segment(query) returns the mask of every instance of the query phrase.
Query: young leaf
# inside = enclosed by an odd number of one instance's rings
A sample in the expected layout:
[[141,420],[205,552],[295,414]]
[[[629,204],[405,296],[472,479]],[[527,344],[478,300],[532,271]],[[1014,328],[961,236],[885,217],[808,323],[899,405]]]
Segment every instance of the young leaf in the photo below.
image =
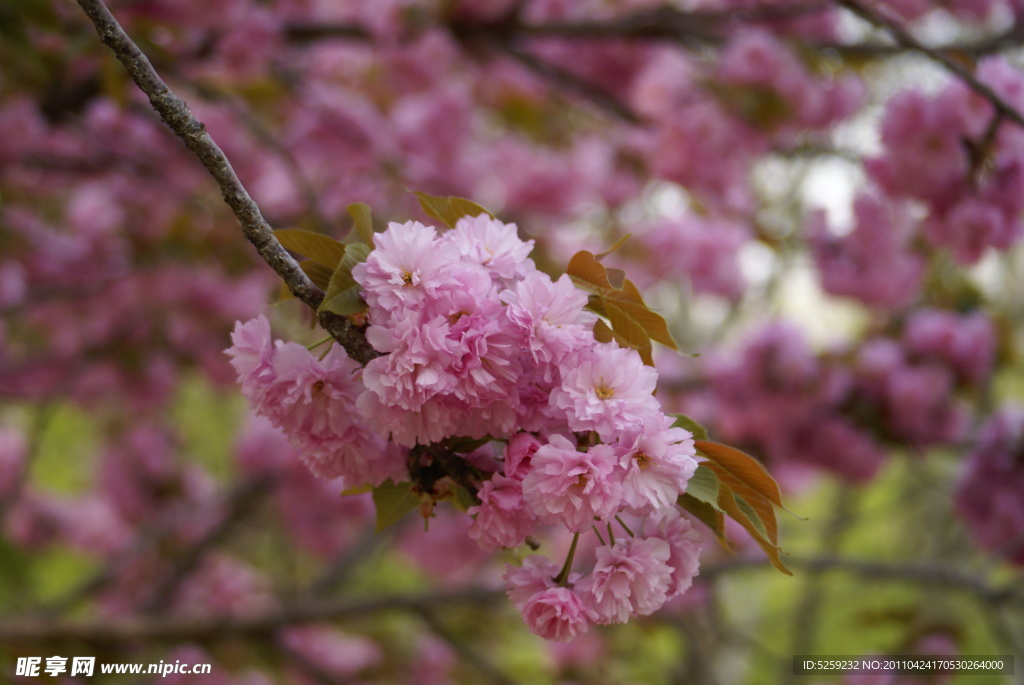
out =
[[410,512],[419,507],[421,502],[420,497],[412,491],[412,484],[408,482],[396,484],[389,480],[373,489],[372,497],[376,508],[376,522],[375,531],[379,533],[405,516]]
[[758,521],[759,528],[763,530],[766,537],[771,543],[777,543],[777,523],[774,506],[769,500],[745,483],[717,464],[709,461],[704,464],[718,476],[720,485],[744,500],[754,512]]
[[597,342],[605,343],[613,341],[615,338],[615,334],[611,329],[602,319],[598,319],[595,324],[593,331],[594,337]]
[[707,526],[716,536],[721,544],[728,550],[732,549],[725,532],[724,515],[717,505],[713,505],[699,500],[688,493],[684,493],[677,499],[677,504]]
[[605,268],[589,251],[581,251],[570,260],[567,272],[577,286],[595,295],[598,299],[598,306],[591,306],[593,310],[609,319],[613,331],[630,346],[638,349],[647,364],[651,364],[651,339],[674,349],[678,348],[668,331],[665,319],[648,308],[635,285],[625,277],[621,270]]
[[781,495],[777,482],[755,458],[733,447],[704,439],[696,439],[695,444],[696,449],[709,460],[731,475],[737,480],[743,483],[776,506],[782,507]]
[[431,196],[421,192],[414,191],[424,212],[429,216],[440,221],[450,228],[453,228],[459,219],[465,216],[471,217],[486,214],[492,218],[495,218],[493,214],[479,205],[463,198]]
[[352,217],[357,234],[364,243],[372,248],[374,244],[373,239],[374,232],[372,220],[371,209],[366,203],[354,203],[347,206],[347,212]]
[[707,440],[708,436],[706,429],[700,424],[688,416],[681,414],[671,414],[676,419],[672,427],[681,427],[691,432],[695,440]]
[[699,500],[717,508],[717,502],[720,488],[719,481],[715,473],[703,464],[697,466],[697,468],[693,476],[689,479],[686,489],[686,493]]
[[366,310],[368,306],[361,296],[358,287],[354,286],[343,291],[337,293],[329,298],[325,298],[317,311],[328,311],[341,316],[350,316]]
[[372,249],[363,244],[357,243],[349,246],[341,262],[332,274],[328,285],[325,289],[325,296],[319,311],[329,311],[344,316],[354,314],[364,310],[367,306],[360,294],[360,288],[351,275],[353,267],[358,263],[365,260]]
[[314,284],[322,290],[326,290],[328,287],[333,274],[333,269],[311,259],[300,261],[299,266],[306,274]]
[[[755,513],[754,506],[741,496],[734,493],[726,484],[720,483],[719,504],[726,514],[742,525],[760,547],[764,550],[770,561],[777,569],[788,575],[793,575],[781,560],[779,546],[763,525],[764,520],[759,512]],[[771,518],[774,522],[774,514]]]
[[323,234],[300,229],[279,229],[274,231],[276,237],[285,248],[299,254],[324,266],[333,271],[339,264],[345,253],[345,244]]

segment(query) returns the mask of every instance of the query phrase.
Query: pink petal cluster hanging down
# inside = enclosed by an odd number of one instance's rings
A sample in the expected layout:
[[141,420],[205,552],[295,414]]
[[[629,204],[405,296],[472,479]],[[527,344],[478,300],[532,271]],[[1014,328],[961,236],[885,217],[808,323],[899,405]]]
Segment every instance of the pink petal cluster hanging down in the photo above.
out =
[[[515,226],[483,215],[463,218],[445,233],[417,222],[395,223],[374,238],[374,251],[351,271],[369,308],[367,338],[382,355],[361,368],[336,346],[320,359],[298,343],[274,342],[264,317],[237,326],[229,352],[246,396],[257,411],[286,433],[313,472],[324,478],[343,478],[348,486],[407,480],[409,449],[455,437],[487,439],[505,447],[483,472],[469,534],[484,550],[519,546],[547,525],[579,534],[606,527],[608,540],[599,533],[593,571],[585,577],[536,554],[505,574],[510,597],[533,632],[551,640],[568,640],[586,631],[591,624],[621,623],[652,612],[689,587],[696,572],[701,536],[674,507],[697,466],[692,435],[664,414],[654,394],[658,372],[643,364],[636,350],[594,340],[595,315],[585,310],[588,297],[565,276],[553,281],[528,258],[534,244],[520,239]],[[622,531],[616,541],[611,525]]]

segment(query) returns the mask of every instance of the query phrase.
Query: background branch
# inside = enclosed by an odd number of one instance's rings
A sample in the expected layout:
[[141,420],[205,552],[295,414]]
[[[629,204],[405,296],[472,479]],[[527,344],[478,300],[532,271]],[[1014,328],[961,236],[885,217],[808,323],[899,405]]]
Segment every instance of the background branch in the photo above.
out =
[[330,599],[324,598],[302,599],[268,611],[240,616],[173,616],[92,619],[86,620],[56,620],[37,617],[21,617],[0,623],[0,645],[24,644],[41,645],[76,644],[94,647],[123,647],[130,644],[159,642],[168,643],[194,642],[209,643],[234,639],[239,637],[266,635],[285,627],[328,620],[350,619],[388,611],[427,611],[459,604],[484,605],[505,599],[505,591],[485,588],[471,588],[466,590],[428,595],[381,597],[370,599]]

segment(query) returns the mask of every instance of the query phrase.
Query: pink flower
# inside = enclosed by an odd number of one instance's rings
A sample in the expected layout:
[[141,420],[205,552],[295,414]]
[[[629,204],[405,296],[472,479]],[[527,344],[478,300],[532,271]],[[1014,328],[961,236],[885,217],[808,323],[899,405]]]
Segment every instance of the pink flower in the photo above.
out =
[[507,476],[522,480],[531,468],[533,454],[544,444],[530,433],[521,432],[512,436],[509,440],[504,453],[504,471]]
[[539,271],[528,274],[515,284],[515,288],[502,294],[502,299],[508,303],[506,314],[522,343],[529,351],[535,361],[544,364],[558,364],[572,352],[593,346],[592,329],[597,317],[584,309],[587,303],[587,294],[574,286],[568,275],[562,275],[555,283],[544,273]]
[[243,393],[247,396],[257,392],[261,375],[269,369],[271,356],[274,349],[269,321],[263,314],[245,323],[236,322],[232,337],[233,346],[224,351],[231,359],[231,363],[238,374]]
[[601,624],[626,623],[632,615],[648,615],[660,608],[666,600],[673,568],[667,564],[671,553],[669,545],[666,541],[658,538],[632,538],[611,546],[603,546],[596,549],[597,562],[591,575],[584,577],[576,586],[587,608],[587,614],[593,622]]
[[465,216],[458,220],[454,229],[445,235],[443,239],[451,242],[462,257],[463,261],[483,267],[496,282],[508,286],[535,270],[532,260],[528,258],[534,244],[533,240],[523,241],[518,238],[516,224],[506,224],[485,214],[472,217]]
[[693,578],[699,573],[699,555],[704,538],[687,517],[682,516],[676,507],[670,507],[648,518],[643,527],[643,534],[648,540],[657,538],[667,542],[669,547],[669,556],[666,562],[672,569],[667,590],[667,598],[671,599],[690,588]]
[[602,519],[612,516],[620,506],[622,493],[621,472],[618,466],[618,456],[609,445],[598,445],[591,447],[588,452],[579,452],[567,438],[559,435],[549,437],[549,444],[540,447],[532,457],[532,470],[523,480],[523,494],[530,507],[542,521],[553,524],[561,523],[574,532],[582,531],[593,524],[594,519]]
[[468,508],[466,513],[475,518],[469,529],[469,534],[483,549],[493,549],[499,547],[514,547],[520,545],[533,532],[535,517],[530,509],[524,504],[521,481],[496,474],[480,488],[478,495],[482,504]]
[[507,564],[505,573],[503,577],[506,583],[506,590],[510,600],[517,609],[522,611],[528,601],[536,594],[546,589],[556,587],[554,580],[559,572],[559,566],[546,557],[539,555],[528,555],[519,568]]
[[653,395],[658,373],[652,368],[644,365],[636,351],[629,348],[620,348],[614,343],[595,345],[590,353],[582,355],[575,367],[565,371],[561,386],[554,389],[551,395],[551,404],[565,411],[572,431],[596,431],[603,441],[613,441],[622,430],[641,424],[645,418],[660,413],[660,405]]
[[522,610],[523,618],[531,632],[545,639],[561,642],[569,641],[586,632],[589,627],[589,621],[581,599],[574,591],[564,587],[554,587],[539,592],[528,600]]
[[634,515],[641,516],[661,508],[672,506],[684,491],[697,466],[692,435],[684,429],[671,427],[672,419],[663,415],[648,417],[641,426],[628,430],[615,446],[620,453],[621,463],[625,470],[623,485],[623,502],[627,510]]
[[450,283],[448,276],[458,254],[452,250],[441,250],[437,248],[437,235],[435,229],[413,221],[404,224],[390,223],[387,231],[374,234],[375,248],[365,262],[353,268],[353,278],[364,288],[364,297],[370,306],[381,312],[389,312],[399,307],[415,306],[427,298],[433,297],[439,288]]
[[955,493],[955,505],[980,547],[998,552],[1016,565],[1024,565],[1024,499],[1020,496],[1024,485],[1024,460],[1020,456],[1024,451],[1024,407],[1009,404],[996,412],[979,430],[977,444],[964,462]]

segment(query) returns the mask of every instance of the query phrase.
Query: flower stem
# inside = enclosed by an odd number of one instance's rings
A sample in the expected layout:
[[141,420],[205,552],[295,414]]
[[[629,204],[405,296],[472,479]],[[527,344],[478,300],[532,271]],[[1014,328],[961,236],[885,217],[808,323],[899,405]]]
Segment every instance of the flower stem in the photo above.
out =
[[559,585],[565,585],[569,575],[570,571],[577,547],[578,541],[580,534],[575,532],[567,557],[563,566],[558,575],[554,578],[554,582]]
[[633,532],[621,519],[617,514],[615,517],[616,520],[622,527],[630,537],[635,537]]
[[307,349],[311,351],[324,344],[334,339],[332,336],[328,336],[310,345],[307,345]]

